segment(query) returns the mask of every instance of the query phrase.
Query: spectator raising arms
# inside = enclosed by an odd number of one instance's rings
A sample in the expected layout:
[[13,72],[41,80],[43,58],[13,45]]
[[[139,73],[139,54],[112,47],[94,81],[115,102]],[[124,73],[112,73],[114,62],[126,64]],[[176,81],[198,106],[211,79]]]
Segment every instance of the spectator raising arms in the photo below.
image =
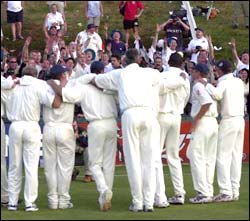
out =
[[51,7],[51,12],[46,15],[44,22],[44,27],[43,29],[46,37],[47,39],[49,35],[48,32],[50,30],[51,26],[56,26],[57,30],[62,30],[63,32],[63,33],[67,31],[67,27],[64,16],[59,12],[57,10],[57,5],[55,4],[54,3]]
[[86,49],[92,49],[95,53],[95,57],[97,57],[97,54],[98,50],[102,50],[102,40],[98,33],[95,32],[96,28],[97,27],[93,24],[88,24],[87,27],[87,29],[77,34],[77,36],[75,40],[75,42],[79,42],[82,46],[81,48],[83,53]]
[[164,30],[167,37],[168,38],[172,37],[176,37],[177,39],[177,45],[178,43],[177,49],[179,50],[183,50],[183,32],[185,31],[189,31],[189,26],[182,21],[177,15],[173,14],[172,14],[168,20],[164,23],[160,25],[162,31],[163,30]]
[[111,37],[112,38],[108,38],[108,24],[105,24],[104,27],[105,32],[106,48],[109,53],[112,54],[124,55],[126,51],[126,47],[124,42],[121,41],[122,37],[122,32],[117,29],[112,30],[110,35]]
[[[133,28],[134,34],[135,36],[139,36],[138,31],[139,24],[138,19],[142,14],[144,10],[144,6],[141,1],[121,1],[119,5],[119,8],[125,7],[124,13],[124,17],[123,21],[124,29],[126,33],[126,46],[128,49],[129,37],[129,30]],[[139,13],[138,13],[137,9],[140,9]]]

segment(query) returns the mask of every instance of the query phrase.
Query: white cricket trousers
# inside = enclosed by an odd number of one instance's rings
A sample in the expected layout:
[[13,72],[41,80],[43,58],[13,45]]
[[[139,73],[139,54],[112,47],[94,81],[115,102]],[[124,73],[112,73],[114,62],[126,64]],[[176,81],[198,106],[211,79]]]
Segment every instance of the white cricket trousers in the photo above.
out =
[[5,127],[4,123],[1,117],[1,202],[9,202],[8,187],[7,171],[6,164],[5,151],[6,153],[6,142]]
[[73,129],[72,124],[66,123],[55,123],[50,122],[45,124],[43,134],[43,142],[44,164],[44,170],[47,183],[48,187],[48,204],[50,208],[63,207],[69,203],[71,199],[69,192],[70,188],[72,174],[74,166],[75,158],[75,138]]
[[87,175],[92,176],[92,173],[89,166],[89,148],[87,147],[85,148],[84,149],[83,157],[84,165],[84,173],[85,177]]
[[157,137],[159,138],[155,139],[155,147],[154,145],[155,153],[155,157],[156,175],[156,186],[154,202],[157,204],[159,204],[167,202],[167,199],[165,191],[165,184],[163,167],[162,160],[162,149],[160,143],[160,126],[159,124],[159,129],[156,134],[155,132],[155,137],[159,136]]
[[160,124],[161,129],[160,136],[161,136],[160,141],[161,147],[163,148],[165,143],[166,149],[167,159],[169,170],[170,168],[170,173],[175,195],[185,195],[184,185],[181,161],[179,155],[179,139],[180,133],[181,119],[181,115],[177,115],[169,113],[159,113],[158,118],[158,120]]
[[88,137],[88,144],[89,162],[89,166],[95,180],[98,192],[101,194],[105,192],[107,189],[112,190],[114,177],[115,166],[115,162],[117,143],[117,124],[115,118],[110,118],[112,119],[107,119],[97,120],[90,122],[87,129]]
[[213,184],[215,168],[216,160],[217,149],[218,131],[218,124],[216,118],[212,117],[208,117],[204,116],[199,121],[195,130],[191,135],[189,146],[187,150],[187,156],[190,161],[191,171],[193,182],[194,189],[198,192],[202,193],[203,195],[208,197],[212,197],[214,193]]
[[244,137],[245,122],[243,117],[239,116],[240,117],[233,117],[221,120],[219,127],[218,145],[217,158],[217,177],[220,193],[226,194],[232,196],[239,196],[239,192],[241,176],[242,160]]
[[142,107],[135,107],[127,110],[123,113],[122,118],[123,147],[125,161],[132,197],[132,202],[136,207],[140,208],[144,205],[148,208],[152,208],[154,201],[156,177],[155,176],[155,139],[159,138],[155,134],[159,133],[159,125],[155,116],[153,112],[150,108]]
[[24,194],[25,206],[27,207],[31,206],[36,201],[38,194],[38,170],[39,158],[41,143],[41,130],[38,122],[32,121],[15,121],[11,123],[9,131],[9,169],[8,176],[9,198],[9,205],[17,205],[19,196],[21,190],[22,182],[22,162],[24,165],[25,177]]

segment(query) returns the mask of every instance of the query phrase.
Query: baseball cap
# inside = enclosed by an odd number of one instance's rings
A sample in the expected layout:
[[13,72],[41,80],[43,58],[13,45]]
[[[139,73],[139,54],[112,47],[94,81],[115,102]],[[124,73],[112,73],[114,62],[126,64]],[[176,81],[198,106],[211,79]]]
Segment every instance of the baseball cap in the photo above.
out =
[[197,64],[194,68],[194,70],[196,70],[200,72],[205,75],[208,75],[209,71],[209,69],[207,65],[205,64]]
[[65,66],[58,64],[54,65],[50,70],[50,73],[53,78],[56,77],[61,74],[67,71],[69,71],[69,69]]
[[214,65],[225,73],[229,73],[231,70],[231,66],[230,62],[224,59],[220,60],[215,64],[217,65]]
[[204,30],[202,28],[198,27],[194,29],[196,30],[194,31],[200,31],[204,33]]
[[96,25],[92,24],[88,24],[87,27],[87,29],[96,28]]

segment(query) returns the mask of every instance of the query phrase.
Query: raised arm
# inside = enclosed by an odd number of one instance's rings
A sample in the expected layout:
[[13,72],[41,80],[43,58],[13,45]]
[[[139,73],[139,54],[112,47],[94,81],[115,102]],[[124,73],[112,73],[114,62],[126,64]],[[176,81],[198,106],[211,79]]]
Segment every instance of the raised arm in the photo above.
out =
[[211,65],[213,58],[214,60],[214,50],[213,46],[212,39],[211,35],[207,35],[206,37],[208,42],[209,48],[209,61]]
[[25,41],[22,51],[22,61],[25,61],[29,59],[29,46],[31,42],[32,38],[31,36],[28,36]]
[[49,37],[48,31],[47,28],[47,16],[49,15],[46,15],[44,19],[43,29],[46,39],[50,38]]
[[155,37],[154,37],[152,45],[154,49],[156,49],[158,38],[159,33],[161,30],[161,26],[158,24],[156,24],[156,30]]
[[232,38],[230,43],[229,41],[229,45],[231,46],[231,48],[233,59],[236,65],[237,66],[240,60],[237,52],[236,46],[236,42],[234,38]]
[[178,17],[177,18],[177,19],[179,23],[180,24],[181,24],[185,31],[189,31],[190,29],[190,27],[186,24]]

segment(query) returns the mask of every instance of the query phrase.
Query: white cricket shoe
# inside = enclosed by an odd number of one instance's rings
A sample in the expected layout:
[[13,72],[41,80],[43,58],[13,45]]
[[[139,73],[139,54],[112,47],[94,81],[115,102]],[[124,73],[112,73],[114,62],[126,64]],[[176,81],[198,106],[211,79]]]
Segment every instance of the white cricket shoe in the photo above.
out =
[[73,208],[73,203],[69,202],[68,203],[59,205],[59,209],[68,209]]
[[141,207],[139,207],[133,204],[132,203],[129,207],[129,210],[133,212],[142,212],[143,210],[143,208]]
[[208,197],[203,195],[204,194],[198,194],[196,197],[192,198],[189,199],[190,202],[194,204],[196,204],[209,203],[213,201],[212,197]]
[[16,211],[18,209],[17,205],[8,205],[8,210],[11,211]]
[[36,204],[35,205],[34,203],[30,206],[25,207],[25,211],[28,212],[35,212],[39,210],[39,209]]
[[169,202],[167,200],[166,202],[158,203],[159,202],[155,203],[154,202],[154,207],[159,208],[166,208],[170,206]]
[[213,201],[216,202],[228,202],[233,201],[233,200],[232,196],[221,193],[219,194],[218,195],[214,197]]
[[182,195],[176,195],[168,199],[168,202],[171,204],[176,204],[183,205],[185,200],[185,197]]

